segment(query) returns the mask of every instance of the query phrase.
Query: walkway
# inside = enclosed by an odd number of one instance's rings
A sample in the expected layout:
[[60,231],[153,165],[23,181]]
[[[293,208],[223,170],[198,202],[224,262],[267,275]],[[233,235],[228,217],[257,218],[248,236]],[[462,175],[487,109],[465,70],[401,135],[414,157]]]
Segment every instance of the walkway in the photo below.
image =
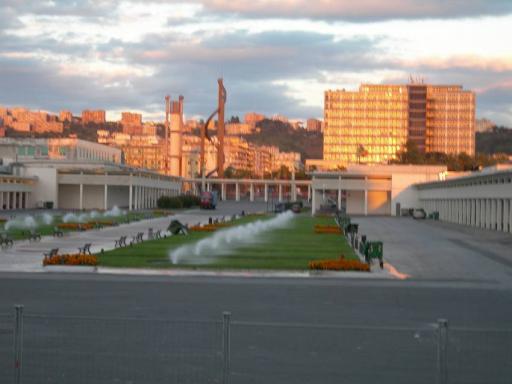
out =
[[194,212],[178,214],[170,217],[158,218],[140,221],[127,224],[123,224],[116,227],[109,227],[99,230],[93,230],[82,232],[72,232],[60,238],[56,238],[49,236],[43,237],[41,241],[36,242],[22,241],[17,241],[12,248],[0,250],[0,271],[22,271],[31,272],[44,271],[42,264],[43,253],[47,252],[51,249],[55,248],[59,248],[59,253],[63,254],[68,253],[77,253],[78,247],[82,247],[86,243],[92,243],[91,252],[95,253],[101,251],[101,249],[110,250],[114,248],[115,241],[122,236],[126,236],[130,239],[139,232],[144,232],[146,237],[149,228],[153,228],[154,231],[161,230],[165,232],[169,224],[172,219],[177,219],[186,224],[195,224],[199,222],[203,223],[207,222],[209,216],[216,216],[210,213]]

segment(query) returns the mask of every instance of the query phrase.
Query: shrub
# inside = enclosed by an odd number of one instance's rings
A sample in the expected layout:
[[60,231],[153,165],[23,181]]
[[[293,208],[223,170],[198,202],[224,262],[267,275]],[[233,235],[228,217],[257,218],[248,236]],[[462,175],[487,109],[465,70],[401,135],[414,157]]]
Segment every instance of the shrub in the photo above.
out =
[[43,260],[43,266],[54,265],[79,265],[96,266],[98,263],[97,257],[93,255],[77,254],[64,254],[62,255],[57,255],[49,257],[45,256]]
[[339,259],[333,260],[325,260],[309,261],[309,269],[314,270],[322,270],[345,271],[360,271],[369,272],[370,270],[369,265],[358,260],[346,260],[342,254]]
[[181,195],[177,196],[163,196],[159,198],[157,202],[158,208],[163,209],[169,209],[190,208],[195,206],[199,206],[200,202],[200,198],[196,196],[188,195]]

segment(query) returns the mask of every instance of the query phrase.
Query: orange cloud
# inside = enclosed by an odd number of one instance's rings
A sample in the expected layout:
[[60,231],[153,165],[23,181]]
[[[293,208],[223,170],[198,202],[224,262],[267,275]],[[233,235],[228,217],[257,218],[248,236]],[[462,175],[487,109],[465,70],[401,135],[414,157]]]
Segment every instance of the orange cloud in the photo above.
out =
[[506,57],[483,57],[475,55],[454,55],[454,56],[439,58],[422,58],[411,60],[395,60],[394,63],[401,66],[410,68],[419,67],[426,67],[434,69],[448,69],[453,68],[474,69],[488,71],[499,72],[512,71],[512,56]]

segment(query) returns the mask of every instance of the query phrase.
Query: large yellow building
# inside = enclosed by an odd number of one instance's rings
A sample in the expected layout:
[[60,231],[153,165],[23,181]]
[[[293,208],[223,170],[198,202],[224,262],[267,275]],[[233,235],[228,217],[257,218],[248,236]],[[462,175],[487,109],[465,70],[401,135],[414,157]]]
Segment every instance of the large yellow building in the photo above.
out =
[[473,92],[463,90],[461,86],[440,86],[421,84],[397,85],[374,85],[362,84],[358,91],[335,90],[325,92],[324,116],[325,120],[324,137],[324,161],[340,164],[361,163],[386,163],[395,157],[409,139],[415,142],[421,151],[428,152],[461,153],[474,154],[475,108],[475,96]]

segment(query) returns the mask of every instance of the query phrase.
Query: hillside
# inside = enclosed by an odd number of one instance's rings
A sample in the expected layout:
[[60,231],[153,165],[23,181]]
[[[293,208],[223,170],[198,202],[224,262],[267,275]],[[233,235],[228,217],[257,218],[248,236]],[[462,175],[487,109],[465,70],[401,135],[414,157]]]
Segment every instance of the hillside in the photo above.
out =
[[512,129],[507,128],[503,127],[494,127],[492,131],[488,132],[477,132],[475,141],[476,143],[476,153],[494,154],[499,153],[512,154]]
[[302,160],[314,158],[315,159],[321,159],[323,151],[323,134],[315,132],[308,132],[302,129],[298,130],[293,129],[289,124],[278,121],[268,120],[263,120],[256,125],[262,129],[260,133],[242,136],[248,141],[254,144],[261,145],[273,145],[278,147],[281,151],[292,152],[300,152],[302,156]]

